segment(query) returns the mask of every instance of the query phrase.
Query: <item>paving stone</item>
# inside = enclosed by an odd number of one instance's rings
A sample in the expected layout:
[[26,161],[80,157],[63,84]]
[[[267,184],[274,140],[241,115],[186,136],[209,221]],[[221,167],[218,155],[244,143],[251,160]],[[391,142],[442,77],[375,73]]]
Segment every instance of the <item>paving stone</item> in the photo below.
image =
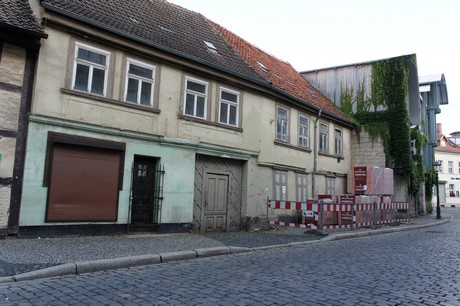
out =
[[[320,243],[227,255],[201,258],[78,275],[64,276],[12,283],[0,283],[0,305],[7,297],[11,305],[27,304],[31,305],[59,303],[66,305],[145,305],[192,305],[196,304],[213,305],[267,305],[271,304],[310,305],[396,305],[431,303],[453,305],[460,304],[460,296],[458,292],[460,277],[458,254],[460,241],[460,211],[448,210],[457,217],[453,222],[437,227],[435,231],[423,229]],[[72,259],[87,260],[101,259],[125,252],[126,245],[114,245],[126,240],[127,245],[136,248],[136,243],[147,245],[147,251],[138,247],[133,255],[157,254],[209,247],[217,248],[229,245],[225,235],[197,235],[189,236],[180,234],[163,237],[160,243],[154,242],[155,238],[112,238],[96,240],[110,249],[100,257],[83,258],[79,250],[72,256],[66,251],[52,256],[50,262],[59,263]],[[287,243],[295,242],[289,237],[297,235],[292,231],[281,233],[257,233],[250,237],[262,245],[279,244],[282,235]],[[245,233],[239,233],[232,237],[232,244],[239,235],[240,247],[250,247],[244,237]],[[9,245],[5,254],[0,254],[0,260],[11,262]],[[171,249],[161,245],[172,243]],[[21,259],[25,265],[28,260],[26,256]],[[174,239],[180,240],[185,245],[179,245]],[[36,246],[43,242],[31,241]],[[307,239],[299,234],[297,239]],[[195,242],[185,242],[187,237]],[[67,250],[66,241],[62,250]],[[130,239],[137,241],[133,246]],[[22,246],[16,249],[26,250]],[[28,258],[37,262],[37,258]],[[150,248],[155,245],[155,252]],[[86,242],[93,240],[84,238]]]

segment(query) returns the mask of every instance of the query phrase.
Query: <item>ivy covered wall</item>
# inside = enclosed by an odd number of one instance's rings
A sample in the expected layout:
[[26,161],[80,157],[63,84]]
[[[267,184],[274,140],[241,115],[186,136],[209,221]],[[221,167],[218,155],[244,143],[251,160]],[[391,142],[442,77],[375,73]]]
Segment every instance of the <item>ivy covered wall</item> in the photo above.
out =
[[[408,95],[409,73],[407,65],[407,60],[415,62],[415,55],[409,55],[378,61],[372,63],[371,88],[366,92],[364,82],[360,83],[357,89],[350,87],[341,87],[340,99],[341,103],[340,108],[354,119],[357,126],[358,137],[364,131],[369,134],[371,138],[382,142],[386,157],[386,166],[393,168],[396,173],[405,177],[408,183],[408,190],[413,196],[418,192],[425,176],[420,148],[424,141],[418,127],[411,128],[408,111]],[[418,147],[415,155],[412,154],[411,145],[411,140],[415,140]]]

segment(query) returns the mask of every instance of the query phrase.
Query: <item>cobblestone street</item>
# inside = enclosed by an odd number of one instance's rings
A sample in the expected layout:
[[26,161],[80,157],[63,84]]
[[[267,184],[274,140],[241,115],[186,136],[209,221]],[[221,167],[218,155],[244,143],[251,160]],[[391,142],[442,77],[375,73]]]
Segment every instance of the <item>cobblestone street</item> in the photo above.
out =
[[157,304],[178,305],[194,305],[198,304],[215,305],[379,305],[460,305],[460,210],[443,209],[443,213],[453,214],[453,222],[431,228],[327,242],[301,246],[167,263],[159,265],[143,266],[126,269],[11,283],[0,284],[0,305],[153,305]]

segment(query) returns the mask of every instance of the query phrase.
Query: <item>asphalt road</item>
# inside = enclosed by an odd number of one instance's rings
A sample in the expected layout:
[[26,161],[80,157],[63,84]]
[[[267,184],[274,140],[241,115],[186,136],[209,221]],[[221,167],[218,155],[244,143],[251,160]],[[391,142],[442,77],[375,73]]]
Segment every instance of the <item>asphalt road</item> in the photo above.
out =
[[117,270],[11,283],[0,284],[0,305],[194,305],[198,304],[213,305],[460,305],[460,210],[443,209],[455,217],[453,222],[431,228],[343,240],[332,241],[301,246],[167,263],[159,265],[145,266]]

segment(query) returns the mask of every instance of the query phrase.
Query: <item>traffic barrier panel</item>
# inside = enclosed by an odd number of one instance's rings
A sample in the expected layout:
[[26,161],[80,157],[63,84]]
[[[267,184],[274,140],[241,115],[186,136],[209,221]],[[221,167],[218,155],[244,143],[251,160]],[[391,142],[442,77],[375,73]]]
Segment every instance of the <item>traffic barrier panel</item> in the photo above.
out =
[[[328,199],[324,200],[303,202],[293,201],[280,201],[267,199],[267,204],[268,208],[277,209],[284,209],[302,211],[302,223],[273,221],[269,224],[299,228],[314,229],[331,229],[356,228],[382,224],[389,224],[397,222],[410,222],[409,209],[409,204],[404,202],[391,202],[391,198],[387,197],[381,199],[375,196],[358,196],[354,199],[361,204],[350,203],[350,198],[341,198],[341,203],[335,203]],[[376,201],[373,203],[368,203],[371,201]]]

